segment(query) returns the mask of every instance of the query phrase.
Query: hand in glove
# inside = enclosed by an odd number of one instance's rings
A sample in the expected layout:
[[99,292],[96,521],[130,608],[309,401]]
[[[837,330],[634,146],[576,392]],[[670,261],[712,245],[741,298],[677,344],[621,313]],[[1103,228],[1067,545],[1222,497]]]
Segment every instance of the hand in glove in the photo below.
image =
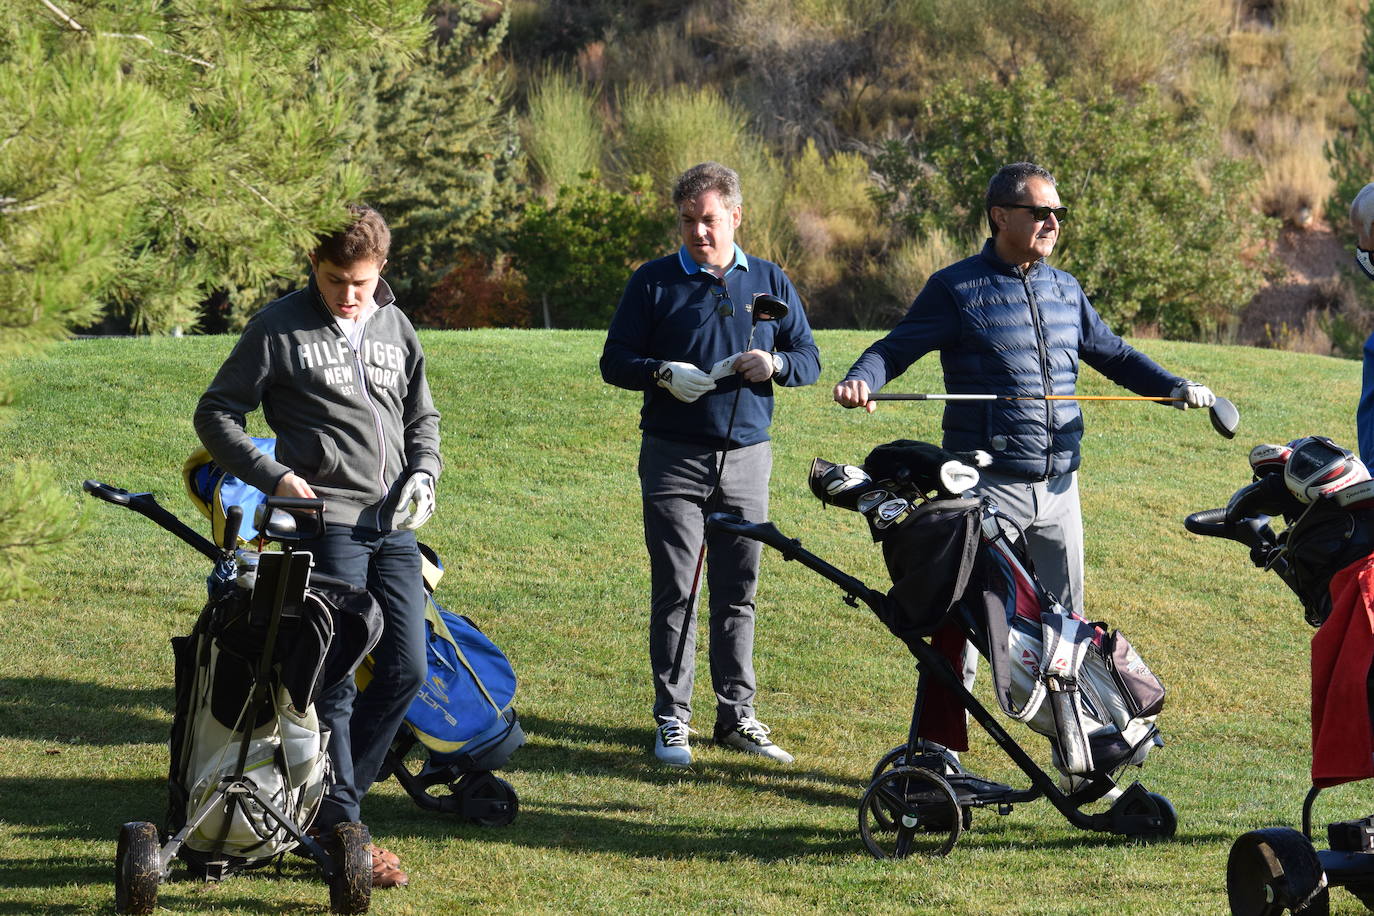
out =
[[416,530],[429,520],[435,509],[435,482],[432,476],[425,472],[417,471],[408,478],[402,486],[397,501],[397,508],[392,521],[397,530]]
[[1184,380],[1173,389],[1170,396],[1178,400],[1171,401],[1173,406],[1179,409],[1196,408],[1209,408],[1215,404],[1217,398],[1210,389],[1203,385]]
[[686,403],[692,403],[708,391],[716,388],[716,381],[707,374],[689,363],[673,361],[662,364],[654,373],[658,385],[666,389],[677,399]]

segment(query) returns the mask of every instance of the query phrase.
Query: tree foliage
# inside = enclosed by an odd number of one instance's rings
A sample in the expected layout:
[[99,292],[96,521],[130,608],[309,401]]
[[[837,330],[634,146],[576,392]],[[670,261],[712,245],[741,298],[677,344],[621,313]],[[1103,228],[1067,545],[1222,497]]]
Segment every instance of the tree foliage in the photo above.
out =
[[435,31],[419,55],[407,62],[380,61],[361,76],[358,136],[349,146],[349,158],[366,176],[364,196],[387,217],[394,237],[387,278],[404,304],[422,305],[445,274],[459,263],[461,251],[500,229],[515,208],[516,180],[520,175],[520,144],[500,49],[506,34],[508,12],[488,20],[488,5],[477,0],[462,0],[435,7]]
[[1130,99],[1107,93],[1083,100],[1068,97],[1047,84],[1041,73],[1032,71],[1005,86],[986,81],[971,91],[948,87],[930,99],[919,139],[887,143],[874,165],[884,188],[878,196],[891,218],[919,237],[938,229],[958,235],[986,231],[983,204],[988,180],[1003,163],[1024,160],[1039,162],[1056,174],[1059,192],[1072,214],[1054,255],[1057,264],[1077,276],[1102,316],[1118,327],[1154,325],[1171,337],[1217,337],[1260,286],[1258,255],[1275,226],[1253,210],[1254,167],[1221,153],[1214,133],[1201,120],[1169,110],[1150,90]]
[[[108,308],[124,309],[137,329],[158,332],[194,324],[198,304],[216,290],[260,300],[263,289],[297,272],[301,250],[344,219],[343,205],[363,189],[363,175],[339,155],[354,113],[348,76],[361,62],[410,55],[425,37],[424,0],[305,0],[290,4],[227,3],[222,0],[0,0],[0,353],[6,358],[92,321]],[[0,594],[13,595],[32,556],[61,542],[70,530],[72,513],[48,475],[34,466],[0,481],[0,516],[7,530],[0,548]]]
[[251,294],[296,271],[301,249],[341,220],[341,204],[361,192],[363,175],[342,161],[340,149],[353,114],[348,73],[359,61],[411,54],[424,35],[423,0],[319,0],[296,4],[229,4],[214,0],[149,3],[0,0],[0,231],[0,327],[8,333],[43,338],[94,318],[109,303],[127,311],[135,328],[159,332],[194,323],[197,304],[216,289]]
[[669,230],[669,215],[648,191],[649,183],[644,177],[634,181],[629,192],[613,191],[593,174],[587,174],[580,183],[563,185],[552,204],[535,197],[527,206],[524,217],[511,238],[511,249],[535,308],[542,310],[546,325],[564,328],[590,327],[604,328],[609,322],[633,266],[663,253]]
[[1360,60],[1363,84],[1349,91],[1348,99],[1353,122],[1351,130],[1332,139],[1325,150],[1336,186],[1325,209],[1336,226],[1344,226],[1344,216],[1355,196],[1364,185],[1374,179],[1374,4],[1367,4],[1363,16],[1364,38]]

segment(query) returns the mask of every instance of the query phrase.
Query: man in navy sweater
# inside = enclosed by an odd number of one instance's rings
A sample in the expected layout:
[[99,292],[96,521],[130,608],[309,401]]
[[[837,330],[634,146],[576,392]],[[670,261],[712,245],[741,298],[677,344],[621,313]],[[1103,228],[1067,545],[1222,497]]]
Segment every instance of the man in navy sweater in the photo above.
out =
[[[685,767],[693,762],[689,741],[695,646],[692,606],[704,566],[709,601],[710,667],[716,701],[715,742],[789,764],[793,758],[769,739],[769,729],[755,717],[753,655],[755,600],[760,544],[748,539],[704,530],[709,512],[731,512],[751,521],[766,521],[772,457],[769,436],[775,383],[790,387],[814,384],[820,373],[819,355],[795,288],[778,265],[748,256],[733,242],[743,214],[737,173],[711,161],[689,169],[677,181],[673,195],[683,244],[676,253],[644,264],[631,276],[612,320],[600,364],[605,382],[644,393],[640,427],[643,433],[638,465],[651,576],[650,659],[654,683],[655,755],[668,766]],[[752,323],[753,299],[762,293],[777,296],[790,306],[780,321]]]

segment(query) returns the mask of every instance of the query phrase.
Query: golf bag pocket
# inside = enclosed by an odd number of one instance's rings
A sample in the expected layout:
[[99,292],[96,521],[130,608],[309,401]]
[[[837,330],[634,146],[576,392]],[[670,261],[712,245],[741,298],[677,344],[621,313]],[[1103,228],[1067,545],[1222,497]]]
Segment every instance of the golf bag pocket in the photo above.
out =
[[[468,619],[445,610],[431,600],[426,612],[428,668],[426,678],[406,715],[406,724],[429,752],[431,765],[452,764],[464,771],[499,769],[525,740],[513,707],[516,683],[514,670],[504,653]],[[359,684],[364,687],[371,679],[371,659],[359,668]]]
[[1119,630],[1114,630],[1105,642],[1102,651],[1115,688],[1114,695],[1120,698],[1121,708],[1113,713],[1113,720],[1123,729],[1132,719],[1156,717],[1163,707],[1165,695],[1165,687],[1144,662],[1127,639]]

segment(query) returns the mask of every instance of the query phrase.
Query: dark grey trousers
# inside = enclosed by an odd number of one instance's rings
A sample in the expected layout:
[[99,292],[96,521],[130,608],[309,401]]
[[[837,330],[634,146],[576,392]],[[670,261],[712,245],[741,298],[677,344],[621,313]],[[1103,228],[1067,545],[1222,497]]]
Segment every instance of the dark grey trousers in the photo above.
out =
[[[755,678],[752,659],[755,617],[755,596],[761,545],[756,541],[716,532],[706,536],[704,521],[710,511],[728,512],[752,521],[766,521],[772,445],[769,441],[725,452],[719,496],[710,498],[721,452],[647,436],[643,437],[638,466],[642,492],[645,536],[651,571],[650,658],[655,691],[653,714],[660,720],[669,717],[690,721],[696,642],[695,626],[686,627],[686,620],[695,610],[687,605],[698,571],[698,558],[705,537],[704,581],[701,588],[708,595],[710,672],[716,698],[717,724],[726,729],[742,718],[754,716]],[[675,683],[673,677],[680,644],[682,652]]]

